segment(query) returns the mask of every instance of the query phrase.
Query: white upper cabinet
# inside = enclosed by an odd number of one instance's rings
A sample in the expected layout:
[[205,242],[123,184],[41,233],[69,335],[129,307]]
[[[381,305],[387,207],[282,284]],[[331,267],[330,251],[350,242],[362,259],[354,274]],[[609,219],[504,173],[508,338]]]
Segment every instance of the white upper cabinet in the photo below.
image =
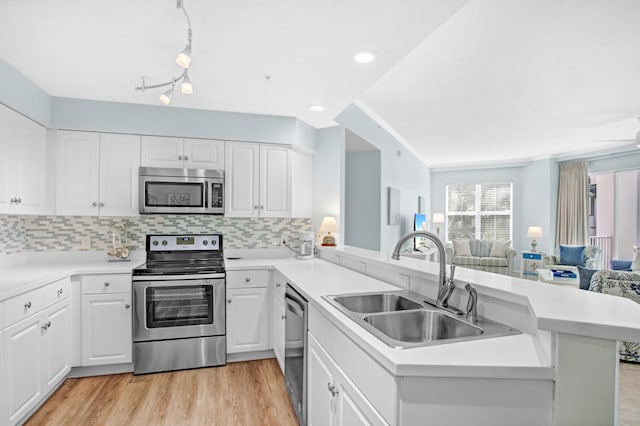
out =
[[281,146],[239,142],[227,142],[225,149],[225,163],[227,167],[225,176],[226,196],[226,206],[225,215],[233,217],[291,217],[291,163],[290,148]]
[[47,171],[47,152],[46,129],[33,121],[5,107],[0,105],[0,212],[33,214],[46,213],[47,205],[46,177]]
[[140,154],[140,137],[132,135],[101,134],[87,132],[59,131],[57,145],[56,213],[62,215],[134,216],[138,214],[138,183],[137,179]]
[[146,167],[179,168],[191,168],[224,170],[224,142],[215,140],[174,138],[170,137],[142,136],[141,161],[141,166]]

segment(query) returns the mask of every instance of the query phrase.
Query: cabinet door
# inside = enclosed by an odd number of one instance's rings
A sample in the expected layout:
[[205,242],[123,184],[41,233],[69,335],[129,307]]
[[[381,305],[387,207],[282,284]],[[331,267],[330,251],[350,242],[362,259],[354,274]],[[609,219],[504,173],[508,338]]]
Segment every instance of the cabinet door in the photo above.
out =
[[225,165],[226,169],[225,178],[225,204],[225,215],[233,217],[254,217],[259,215],[259,167],[260,153],[258,144],[248,143],[240,143],[228,142],[225,146]]
[[260,149],[260,216],[265,217],[291,217],[291,172],[290,149],[285,147],[262,145]]
[[183,139],[179,138],[148,136],[142,136],[141,145],[141,166],[146,167],[154,167],[183,168]]
[[284,303],[278,292],[274,290],[272,300],[272,338],[274,354],[277,361],[283,373],[285,372],[284,356],[285,338],[285,318],[286,320]]
[[307,424],[310,426],[320,426],[335,425],[334,406],[336,402],[335,398],[332,394],[329,387],[335,385],[332,373],[333,366],[331,361],[326,355],[318,343],[309,335],[308,357],[307,410]]
[[100,134],[100,216],[134,216],[139,214],[138,203],[138,172],[140,160],[140,137],[132,135]]
[[224,141],[196,139],[184,139],[184,168],[208,169],[224,170]]
[[99,134],[86,132],[59,131],[58,136],[56,171],[56,214],[61,215],[77,215],[94,216],[98,215],[99,191],[99,159],[100,153]]
[[264,350],[268,349],[269,339],[269,323],[268,310],[267,291],[266,287],[257,287],[255,288],[227,289],[227,352],[231,353]]
[[22,213],[41,213],[46,207],[46,162],[47,154],[46,131],[44,127],[25,117],[15,113],[15,142],[12,146],[11,160],[14,164],[15,196],[19,199],[16,211]]
[[132,332],[131,293],[82,295],[82,366],[127,363],[132,361]]
[[15,197],[11,192],[10,184],[12,181],[12,174],[9,170],[13,162],[9,157],[9,150],[15,138],[15,131],[12,120],[14,112],[0,104],[0,212],[10,213],[13,206],[10,200]]
[[43,333],[42,367],[44,376],[43,387],[44,392],[46,393],[60,382],[70,370],[71,352],[71,314],[69,304],[65,302],[53,306],[47,310],[43,317],[42,324],[45,328]]
[[37,404],[43,395],[40,360],[42,348],[42,331],[38,314],[7,328],[4,333],[4,346],[5,354],[4,358],[5,380],[2,385],[5,389],[7,399],[5,403],[5,417],[1,424],[15,424],[19,420]]

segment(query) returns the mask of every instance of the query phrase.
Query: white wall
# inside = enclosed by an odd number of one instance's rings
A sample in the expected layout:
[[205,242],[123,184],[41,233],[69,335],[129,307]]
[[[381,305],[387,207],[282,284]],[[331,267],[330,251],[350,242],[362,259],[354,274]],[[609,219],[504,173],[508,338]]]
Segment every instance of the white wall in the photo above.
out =
[[[343,230],[342,211],[342,203],[344,164],[345,140],[345,129],[339,126],[317,130],[316,152],[313,157],[313,228],[318,239],[317,231],[324,216],[335,216],[339,225]],[[343,233],[341,231],[336,237],[337,242],[341,242]]]
[[369,152],[353,152],[346,153],[345,172],[345,192],[344,243],[348,245],[378,251],[380,250],[381,193],[380,186],[381,160],[380,151],[371,151]]
[[[430,184],[430,176],[428,167],[403,145],[354,104],[348,107],[336,118],[337,122],[362,138],[381,152],[381,200],[380,251],[390,253],[401,236],[412,229],[413,216],[418,210],[418,195],[429,200]],[[400,212],[402,222],[398,225],[387,225],[387,187],[399,189],[401,193]]]

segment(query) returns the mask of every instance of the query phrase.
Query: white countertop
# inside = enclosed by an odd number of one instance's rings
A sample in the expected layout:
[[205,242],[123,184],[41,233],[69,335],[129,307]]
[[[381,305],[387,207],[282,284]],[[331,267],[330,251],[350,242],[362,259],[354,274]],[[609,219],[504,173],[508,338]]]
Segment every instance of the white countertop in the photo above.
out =
[[341,293],[397,290],[397,287],[320,259],[300,260],[290,259],[245,259],[225,261],[227,271],[269,268],[275,268],[286,277],[305,297],[359,346],[367,352],[392,374],[398,376],[469,377],[489,377],[553,379],[555,374],[537,338],[527,334],[407,349],[394,349],[385,344],[324,300],[322,296]]
[[35,254],[25,257],[16,257],[16,262],[12,264],[5,262],[5,266],[0,267],[0,301],[31,290],[55,281],[72,275],[87,274],[99,274],[130,273],[135,268],[145,263],[145,259],[138,257],[132,257],[131,260],[110,262],[105,253],[67,252],[68,253]]

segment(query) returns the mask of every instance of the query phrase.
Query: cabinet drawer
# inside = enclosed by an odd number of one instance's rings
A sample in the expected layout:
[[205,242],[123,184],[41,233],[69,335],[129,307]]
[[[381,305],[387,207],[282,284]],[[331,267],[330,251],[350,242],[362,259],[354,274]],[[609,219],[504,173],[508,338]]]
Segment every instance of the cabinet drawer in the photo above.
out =
[[523,258],[525,259],[538,260],[542,260],[542,253],[523,253]]
[[132,285],[131,282],[131,275],[127,274],[105,274],[103,275],[87,275],[82,277],[82,294],[100,294],[123,293],[130,293]]
[[269,282],[270,270],[244,270],[242,271],[228,271],[226,277],[227,288],[238,288],[261,287],[267,287]]
[[65,299],[70,296],[71,288],[70,277],[64,279],[56,281],[48,285],[43,288],[43,299],[45,307],[52,305],[57,302]]
[[43,309],[43,295],[42,288],[40,288],[35,290],[19,295],[5,301],[4,304],[4,321],[3,325],[5,328],[38,312]]

